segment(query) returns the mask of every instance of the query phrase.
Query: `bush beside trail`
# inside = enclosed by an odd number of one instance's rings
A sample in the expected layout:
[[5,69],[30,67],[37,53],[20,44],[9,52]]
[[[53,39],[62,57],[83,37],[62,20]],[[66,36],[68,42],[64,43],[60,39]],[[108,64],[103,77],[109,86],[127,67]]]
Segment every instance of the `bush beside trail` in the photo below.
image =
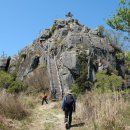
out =
[[86,94],[81,96],[78,100],[77,109],[76,118],[78,122],[83,122],[84,120],[86,128],[90,130],[96,129],[105,130],[125,130],[126,125],[127,126],[130,126],[129,120],[130,118],[130,113],[129,111],[130,107],[129,98],[130,98],[128,93],[123,94],[118,92],[103,93],[93,92],[95,91],[87,93]]
[[18,98],[11,94],[4,92],[3,91],[0,95],[1,96],[0,101],[0,115],[2,115],[6,117],[12,118],[13,119],[17,119],[19,120],[24,118],[27,114],[27,112],[25,108],[20,100],[18,100]]

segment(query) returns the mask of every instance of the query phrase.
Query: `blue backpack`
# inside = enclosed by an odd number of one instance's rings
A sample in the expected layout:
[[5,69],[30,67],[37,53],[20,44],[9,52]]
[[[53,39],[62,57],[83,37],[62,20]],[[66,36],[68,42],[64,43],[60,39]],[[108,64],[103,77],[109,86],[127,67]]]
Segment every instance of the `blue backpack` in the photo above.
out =
[[76,103],[74,96],[70,94],[68,95],[66,95],[63,99],[62,104],[62,108],[64,111],[65,107],[71,107],[75,106],[75,101]]

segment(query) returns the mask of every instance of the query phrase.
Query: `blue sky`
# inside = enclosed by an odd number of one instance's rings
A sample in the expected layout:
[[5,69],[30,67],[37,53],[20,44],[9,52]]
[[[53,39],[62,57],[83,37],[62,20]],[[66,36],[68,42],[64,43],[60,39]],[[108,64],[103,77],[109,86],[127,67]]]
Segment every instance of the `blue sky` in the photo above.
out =
[[15,55],[15,54],[27,45],[31,43],[38,35],[40,31],[46,28],[48,28],[52,25],[54,20],[60,18],[65,18],[65,14],[69,11],[71,11],[76,19],[78,19],[80,23],[85,25],[91,28],[95,28],[100,25],[104,25],[107,29],[108,28],[105,22],[105,20],[111,16],[116,10],[117,9],[119,0],[0,0],[0,55],[2,55],[3,51],[9,56]]

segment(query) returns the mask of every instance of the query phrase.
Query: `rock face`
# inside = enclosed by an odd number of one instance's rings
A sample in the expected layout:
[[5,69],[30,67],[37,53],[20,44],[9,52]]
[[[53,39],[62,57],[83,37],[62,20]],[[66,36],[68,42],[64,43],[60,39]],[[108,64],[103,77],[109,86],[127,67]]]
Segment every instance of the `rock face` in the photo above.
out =
[[0,57],[0,69],[6,71],[7,71],[10,63],[10,57]]
[[[56,98],[58,98],[62,96],[64,92],[68,90],[70,86],[76,79],[80,74],[80,62],[79,56],[83,53],[84,53],[86,62],[88,67],[88,71],[85,79],[94,82],[96,79],[95,75],[96,71],[108,71],[108,68],[110,65],[115,68],[119,68],[120,72],[124,72],[123,66],[123,62],[119,63],[116,59],[115,53],[115,49],[107,40],[104,36],[102,36],[99,30],[94,30],[84,26],[84,25],[79,24],[78,20],[76,20],[72,18],[72,14],[68,13],[65,18],[67,19],[55,20],[53,25],[50,29],[46,29],[42,32],[41,33],[37,39],[35,39],[31,45],[26,47],[17,55],[11,58],[10,64],[9,66],[9,70],[8,70],[10,73],[17,72],[17,79],[22,80],[31,72],[35,69],[40,65],[44,65],[47,66],[50,82],[50,90],[54,92],[56,89]],[[0,62],[0,66],[2,67],[6,66],[6,62],[5,61],[1,59]]]
[[61,85],[66,89],[72,84],[75,78],[76,73],[78,76],[80,72],[80,66],[78,62],[77,55],[76,51],[66,51],[62,53],[61,54],[59,58],[58,60],[57,58],[57,63],[60,77],[62,85],[61,83]]

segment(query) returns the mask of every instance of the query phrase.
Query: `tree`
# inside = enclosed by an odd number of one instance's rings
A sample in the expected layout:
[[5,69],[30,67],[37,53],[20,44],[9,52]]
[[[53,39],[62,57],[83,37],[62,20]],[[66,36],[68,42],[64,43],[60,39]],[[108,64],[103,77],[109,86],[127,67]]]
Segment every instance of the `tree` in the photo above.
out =
[[119,10],[118,8],[116,14],[113,15],[112,18],[111,18],[107,20],[107,24],[113,28],[113,29],[120,30],[127,33],[129,36],[130,34],[130,0],[120,0],[119,5]]
[[97,78],[96,83],[95,85],[97,89],[98,88],[101,92],[112,91],[119,90],[122,85],[123,80],[122,79],[122,78],[114,74],[114,73],[110,75],[107,75],[103,72],[97,72],[96,75],[96,80]]
[[124,51],[126,51],[130,49],[130,45],[129,45],[127,40],[125,39],[124,35],[121,31],[109,30],[105,30],[104,32],[104,36],[105,35],[107,40],[111,43],[113,43]]
[[[130,47],[129,45],[130,41],[130,37],[129,39],[130,33],[130,0],[120,0],[119,5],[119,7],[116,12],[112,17],[107,20],[107,24],[114,29],[118,31],[123,32],[123,34],[120,39],[122,40],[120,41],[124,41],[120,44],[121,46],[119,47],[123,47],[123,50],[128,51],[129,51]],[[119,39],[119,34],[118,37]]]

